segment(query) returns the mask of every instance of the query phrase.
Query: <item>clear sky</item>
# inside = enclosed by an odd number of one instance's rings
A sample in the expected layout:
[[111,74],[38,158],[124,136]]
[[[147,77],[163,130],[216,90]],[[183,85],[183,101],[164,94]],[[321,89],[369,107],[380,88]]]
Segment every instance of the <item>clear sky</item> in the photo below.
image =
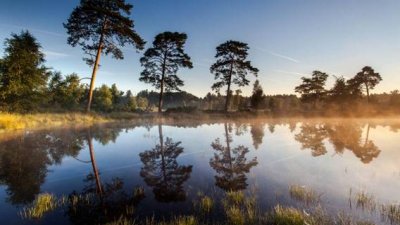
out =
[[[371,65],[384,79],[374,92],[380,92],[400,89],[400,0],[392,0],[262,0],[127,0],[134,5],[132,16],[137,31],[147,42],[146,48],[151,44],[155,35],[164,31],[175,31],[188,33],[187,52],[192,58],[195,67],[191,70],[180,70],[179,74],[185,82],[184,90],[201,97],[211,90],[214,77],[209,71],[209,67],[213,63],[216,45],[231,39],[248,43],[250,47],[250,59],[260,71],[259,78],[266,94],[294,93],[294,88],[300,81],[300,76],[308,76],[314,70],[320,70],[336,76],[352,77],[366,65]],[[74,7],[79,4],[79,0],[0,0],[0,42],[10,36],[11,32],[18,33],[23,29],[31,31],[42,45],[47,60],[46,65],[65,74],[76,72],[82,77],[91,76],[91,69],[82,61],[83,53],[79,47],[74,48],[66,44],[67,35],[61,23],[66,21]],[[131,48],[124,48],[125,59],[119,61],[103,56],[96,85],[116,83],[123,90],[131,89],[135,93],[144,89],[153,89],[150,85],[137,81],[141,70],[139,59],[142,53],[137,53]],[[251,86],[241,89],[248,95],[251,90]],[[328,84],[330,86],[335,78],[331,77]],[[252,82],[256,79],[251,77]]]

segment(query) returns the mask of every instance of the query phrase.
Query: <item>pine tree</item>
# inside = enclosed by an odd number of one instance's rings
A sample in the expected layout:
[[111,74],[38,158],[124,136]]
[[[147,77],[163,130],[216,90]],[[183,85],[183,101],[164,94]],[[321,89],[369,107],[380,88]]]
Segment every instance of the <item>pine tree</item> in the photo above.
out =
[[141,64],[145,69],[141,73],[139,80],[143,82],[152,84],[155,87],[160,90],[158,108],[158,112],[162,112],[163,98],[164,90],[169,91],[175,90],[180,91],[179,87],[184,85],[184,82],[176,75],[180,67],[187,68],[193,68],[193,66],[190,58],[184,51],[184,46],[188,36],[184,33],[172,32],[164,32],[159,34],[158,34],[153,42],[153,46],[147,49],[143,56],[140,60]]
[[226,113],[229,109],[231,93],[231,85],[234,84],[238,85],[239,87],[248,85],[250,81],[246,77],[248,73],[252,73],[257,77],[258,69],[252,66],[250,61],[246,60],[248,55],[249,48],[247,44],[238,41],[234,41],[230,40],[220,45],[216,48],[217,52],[215,57],[216,61],[210,68],[211,73],[215,74],[215,80],[220,80],[212,85],[212,89],[218,92],[223,86],[227,86],[225,106]]
[[129,17],[131,13],[132,5],[124,2],[126,0],[81,0],[79,5],[74,9],[67,22],[64,26],[67,30],[68,36],[68,43],[74,47],[78,45],[82,47],[84,53],[89,55],[89,58],[83,58],[87,63],[93,67],[86,111],[90,111],[96,74],[99,64],[101,54],[109,55],[110,54],[116,59],[123,59],[123,53],[120,48],[128,44],[132,45],[137,49],[142,50],[145,43],[134,29],[134,22]]

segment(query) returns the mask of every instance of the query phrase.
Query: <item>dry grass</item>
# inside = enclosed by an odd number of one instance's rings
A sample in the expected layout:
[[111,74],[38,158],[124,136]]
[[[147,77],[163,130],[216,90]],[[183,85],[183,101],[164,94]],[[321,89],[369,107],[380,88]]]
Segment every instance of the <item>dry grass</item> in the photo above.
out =
[[91,125],[95,123],[106,122],[111,120],[102,116],[94,114],[71,113],[55,114],[50,114],[46,113],[40,114],[18,114],[4,113],[0,113],[0,131],[16,130],[29,128],[32,129],[39,128],[63,126],[84,125]]

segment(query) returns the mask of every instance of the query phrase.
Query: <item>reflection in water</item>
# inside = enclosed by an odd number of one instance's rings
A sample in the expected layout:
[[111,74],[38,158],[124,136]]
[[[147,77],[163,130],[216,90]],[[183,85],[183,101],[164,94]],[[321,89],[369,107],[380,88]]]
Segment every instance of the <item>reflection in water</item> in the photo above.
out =
[[7,186],[8,201],[14,204],[23,204],[30,203],[40,191],[40,187],[43,183],[48,172],[47,167],[51,165],[61,163],[62,158],[66,156],[77,156],[83,144],[82,139],[77,138],[72,135],[58,131],[59,132],[44,132],[28,133],[17,139],[8,140],[0,144],[0,184]]
[[156,199],[161,202],[165,202],[184,201],[186,198],[186,193],[183,188],[183,183],[188,180],[192,171],[192,165],[187,166],[179,165],[177,161],[178,156],[183,152],[183,148],[180,146],[181,142],[175,142],[170,138],[167,137],[165,142],[162,131],[162,125],[158,125],[159,133],[159,143],[151,150],[140,153],[140,157],[143,164],[140,174],[144,179],[147,185],[151,186]]
[[251,129],[250,132],[252,137],[254,149],[258,149],[262,142],[264,135],[264,124],[258,123],[251,125]]
[[369,137],[370,129],[370,124],[367,124],[365,139],[362,139],[362,129],[359,125],[352,123],[339,123],[335,124],[327,123],[322,125],[320,124],[308,124],[306,123],[301,125],[299,133],[295,135],[295,139],[302,144],[302,149],[310,149],[313,156],[320,156],[326,154],[327,150],[324,142],[326,138],[333,146],[336,153],[343,154],[344,150],[347,149],[353,152],[355,156],[359,158],[364,163],[368,163],[379,156],[380,150]]
[[72,224],[106,224],[124,217],[125,218],[131,218],[134,214],[136,207],[145,197],[143,190],[140,188],[130,191],[131,194],[127,194],[124,190],[124,184],[123,180],[115,176],[110,183],[101,184],[100,175],[95,158],[95,154],[92,139],[91,131],[89,128],[86,132],[86,137],[93,171],[87,177],[84,181],[87,183],[81,192],[77,192],[75,191],[68,196],[70,200],[66,212]]
[[248,162],[245,156],[250,150],[242,145],[240,145],[232,149],[231,150],[230,143],[232,142],[232,138],[228,131],[228,126],[225,122],[224,126],[225,130],[225,135],[226,147],[222,145],[222,144],[218,137],[211,145],[214,150],[215,150],[214,157],[210,159],[210,166],[219,174],[215,176],[216,181],[216,185],[224,190],[229,191],[236,191],[245,189],[247,186],[246,179],[247,181],[246,173],[249,173],[250,169],[256,165],[257,165],[257,161],[256,157],[249,161]]
[[325,125],[316,124],[318,125],[310,124],[303,124],[300,128],[300,133],[296,134],[294,139],[302,144],[302,149],[310,149],[312,153],[312,156],[320,156],[326,154],[327,152],[326,148],[323,142],[326,137],[326,130],[324,126]]

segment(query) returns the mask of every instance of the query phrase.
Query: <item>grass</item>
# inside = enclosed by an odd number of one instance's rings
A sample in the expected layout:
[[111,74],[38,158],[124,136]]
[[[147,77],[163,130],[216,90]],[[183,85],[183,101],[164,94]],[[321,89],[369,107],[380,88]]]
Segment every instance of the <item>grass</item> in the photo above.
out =
[[21,213],[23,218],[41,219],[44,214],[53,210],[57,208],[58,206],[58,202],[55,196],[51,194],[45,193],[44,194],[40,194],[32,204],[30,207],[26,208],[23,209],[22,213]]
[[278,205],[274,207],[273,213],[269,216],[268,220],[271,224],[280,225],[302,225],[306,224],[306,215],[301,211],[297,209],[290,207],[285,207]]
[[204,213],[210,213],[212,210],[214,204],[213,200],[209,197],[208,196],[205,196],[201,197],[199,204],[200,208],[200,210]]
[[369,210],[370,211],[374,211],[376,208],[376,204],[377,204],[373,195],[368,193],[363,190],[355,194],[355,196],[356,206],[364,210],[365,209]]
[[[104,224],[109,225],[209,225],[213,224],[220,225],[224,224],[235,225],[254,225],[258,224],[263,225],[374,225],[374,223],[367,221],[357,220],[349,214],[342,212],[335,215],[328,215],[324,209],[319,205],[307,207],[307,211],[303,208],[297,208],[278,204],[265,212],[261,212],[255,193],[239,191],[230,191],[225,193],[222,199],[216,200],[201,193],[197,194],[200,198],[194,202],[194,206],[199,206],[200,211],[195,207],[191,214],[180,215],[176,215],[169,219],[150,217],[138,219],[132,209],[132,213],[124,213],[121,215],[115,215],[112,221]],[[38,196],[34,203],[29,207],[22,210],[21,215],[26,219],[40,219],[47,213],[62,207],[70,208],[89,207],[94,206],[90,204],[79,204],[83,202],[91,202],[97,195],[82,195],[63,197],[57,200],[53,195],[46,193]],[[392,224],[400,224],[400,205],[391,204],[393,205],[381,205],[380,213],[384,220],[388,221]],[[292,186],[290,193],[295,193],[299,194],[301,189],[302,196],[310,196],[310,189],[297,188],[300,186]],[[144,189],[139,187],[133,190],[133,196],[140,196],[144,195]],[[365,200],[371,195],[364,192],[360,192],[359,198],[365,204],[369,202]],[[211,215],[219,215],[214,219]],[[75,207],[78,203],[80,207]]]
[[400,206],[399,204],[395,204],[385,205],[382,204],[380,208],[380,210],[381,216],[387,220],[392,224],[400,224]]
[[102,122],[106,122],[111,120],[107,118],[96,114],[70,113],[63,113],[57,114],[53,113],[51,114],[47,113],[37,114],[24,114],[4,113],[0,113],[0,131],[17,130],[31,128],[35,128],[54,127],[61,126],[84,125],[91,125],[95,123]]
[[320,197],[313,189],[298,185],[292,185],[289,187],[289,191],[291,198],[303,202],[308,205],[309,204],[313,203],[317,203],[319,201]]

